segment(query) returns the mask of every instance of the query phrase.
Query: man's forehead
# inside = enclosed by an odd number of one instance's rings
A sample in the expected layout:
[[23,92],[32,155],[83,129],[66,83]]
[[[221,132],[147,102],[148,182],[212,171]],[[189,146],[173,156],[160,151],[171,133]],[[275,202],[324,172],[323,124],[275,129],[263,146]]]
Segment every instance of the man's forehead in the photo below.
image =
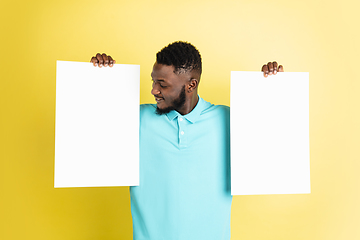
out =
[[152,78],[158,78],[162,79],[167,78],[174,77],[175,73],[174,72],[174,66],[171,66],[160,64],[155,63],[153,67],[153,69],[151,75]]
[[159,71],[168,73],[169,72],[174,72],[175,68],[173,65],[167,65],[156,63],[155,63],[153,67],[153,71]]
[[156,78],[164,79],[165,78],[177,78],[175,79],[182,78],[187,78],[187,76],[186,75],[190,73],[182,71],[178,72],[175,72],[175,67],[172,65],[167,65],[156,63],[155,63],[153,67],[153,72],[152,70],[151,76],[153,79]]

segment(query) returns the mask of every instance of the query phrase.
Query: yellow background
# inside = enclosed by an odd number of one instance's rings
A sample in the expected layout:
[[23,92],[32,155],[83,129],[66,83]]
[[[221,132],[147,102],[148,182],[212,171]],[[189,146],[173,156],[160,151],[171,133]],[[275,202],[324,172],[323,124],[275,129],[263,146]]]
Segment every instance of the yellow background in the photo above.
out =
[[132,229],[128,187],[98,188],[53,189],[54,158],[55,84],[55,60],[88,61],[97,52],[109,53],[120,63],[141,64],[141,103],[154,102],[150,92],[151,87],[150,74],[156,52],[169,43],[178,40],[190,41],[199,49],[203,58],[203,74],[200,86],[200,96],[213,103],[229,105],[230,70],[258,71],[265,62],[275,60],[284,65],[285,71],[310,71],[310,108],[311,194],[293,195],[235,196],[233,200],[231,222],[232,239],[317,240],[360,239],[360,196],[359,192],[360,174],[360,115],[359,110],[360,96],[359,65],[360,47],[359,14],[360,4],[358,0],[329,1],[312,0],[294,1],[266,0],[178,1],[115,1],[73,0],[51,1],[47,0],[19,1],[1,1],[0,8],[1,35],[0,80],[0,137],[1,176],[0,203],[0,239],[59,239],[63,240],[132,239]]

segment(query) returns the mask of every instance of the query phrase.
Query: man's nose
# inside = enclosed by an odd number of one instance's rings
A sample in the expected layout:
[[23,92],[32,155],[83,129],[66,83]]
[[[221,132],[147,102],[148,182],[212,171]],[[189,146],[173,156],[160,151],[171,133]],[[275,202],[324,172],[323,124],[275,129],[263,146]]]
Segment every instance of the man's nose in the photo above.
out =
[[152,95],[156,95],[160,94],[160,92],[157,86],[157,84],[153,84],[151,92]]

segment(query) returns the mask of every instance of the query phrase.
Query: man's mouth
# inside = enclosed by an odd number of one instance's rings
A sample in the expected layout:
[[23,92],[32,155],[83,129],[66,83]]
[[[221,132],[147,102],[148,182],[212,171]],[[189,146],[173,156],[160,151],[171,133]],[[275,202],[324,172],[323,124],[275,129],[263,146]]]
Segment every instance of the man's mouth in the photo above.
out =
[[155,97],[155,101],[158,103],[164,100],[163,98]]

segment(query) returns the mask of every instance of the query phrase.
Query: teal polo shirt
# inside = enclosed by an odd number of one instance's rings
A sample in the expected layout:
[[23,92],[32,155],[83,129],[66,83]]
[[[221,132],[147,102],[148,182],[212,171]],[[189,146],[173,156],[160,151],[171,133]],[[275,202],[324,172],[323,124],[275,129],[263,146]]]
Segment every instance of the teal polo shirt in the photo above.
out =
[[130,187],[131,208],[133,223],[133,234],[134,240],[230,240],[230,217],[232,197],[230,191],[230,110],[228,106],[214,105],[199,98],[197,105],[189,114],[183,116],[176,111],[161,115],[155,114],[156,104],[145,104],[140,106],[140,182],[139,186]]

